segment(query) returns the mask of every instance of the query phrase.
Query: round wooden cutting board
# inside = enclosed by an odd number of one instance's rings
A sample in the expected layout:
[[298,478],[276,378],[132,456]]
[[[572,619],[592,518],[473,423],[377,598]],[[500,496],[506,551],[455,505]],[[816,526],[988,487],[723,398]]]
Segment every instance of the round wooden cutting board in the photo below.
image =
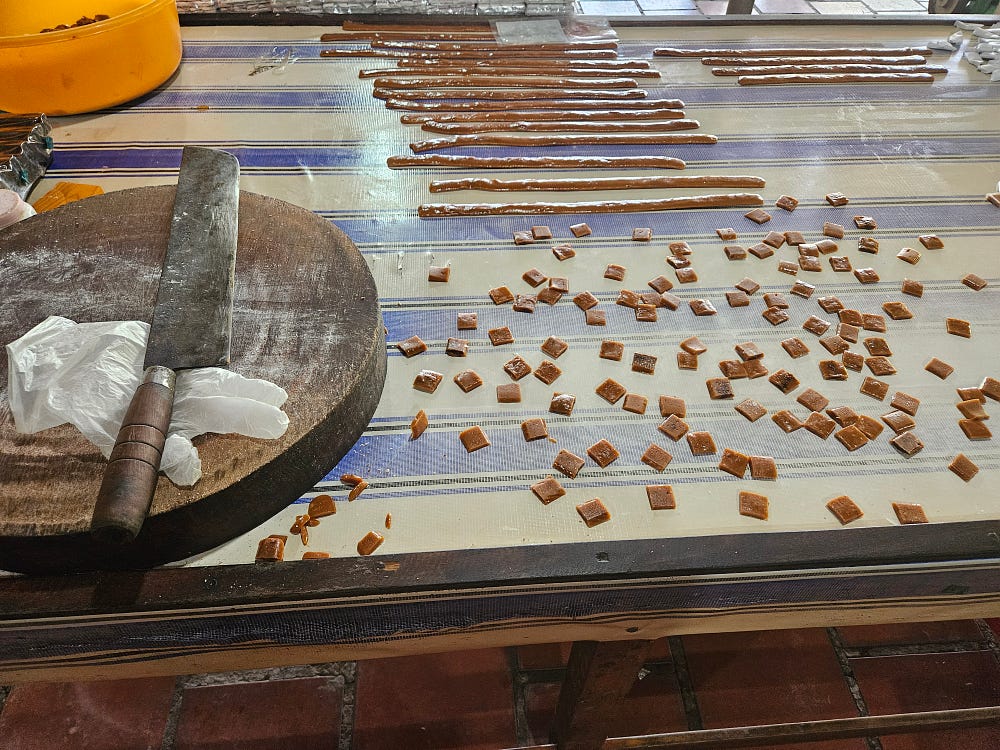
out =
[[[179,488],[160,474],[151,512],[138,538],[129,547],[104,547],[89,538],[89,524],[106,460],[74,427],[65,425],[26,436],[15,431],[7,397],[7,359],[0,356],[0,568],[22,572],[69,572],[96,569],[148,567],[201,552],[256,527],[317,483],[355,443],[373,415],[385,381],[385,340],[374,281],[361,255],[346,234],[308,210],[259,195],[241,192],[235,284],[231,369],[245,376],[271,380],[290,394],[284,408],[291,422],[285,435],[276,441],[212,434],[195,439],[203,463],[203,477],[193,488]],[[173,186],[135,188],[86,199],[40,215],[0,231],[0,345],[17,338],[51,314],[78,321],[151,320],[170,224],[175,190]]]

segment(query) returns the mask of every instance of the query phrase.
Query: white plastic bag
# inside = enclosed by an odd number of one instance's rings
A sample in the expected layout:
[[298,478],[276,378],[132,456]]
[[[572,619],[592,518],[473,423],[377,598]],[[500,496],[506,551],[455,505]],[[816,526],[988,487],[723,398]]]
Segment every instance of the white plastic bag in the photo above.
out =
[[[128,405],[140,380],[149,325],[141,321],[80,323],[53,315],[7,346],[9,370],[8,396],[17,431],[31,433],[66,423],[72,424],[108,458]],[[192,486],[201,476],[201,461],[190,439],[203,433],[236,433],[252,437],[275,439],[287,430],[288,418],[281,410],[288,392],[268,381],[249,379],[220,367],[178,371],[173,415],[160,469],[178,486]]]

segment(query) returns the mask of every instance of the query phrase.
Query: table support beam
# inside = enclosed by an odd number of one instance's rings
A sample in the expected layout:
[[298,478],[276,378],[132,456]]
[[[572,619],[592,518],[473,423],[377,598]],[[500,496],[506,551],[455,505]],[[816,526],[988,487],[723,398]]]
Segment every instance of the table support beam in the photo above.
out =
[[579,641],[573,644],[565,677],[559,697],[551,739],[560,750],[600,750],[608,736],[607,729],[611,717],[620,710],[621,700],[635,683],[639,672],[648,657],[653,641],[635,640],[613,642]]

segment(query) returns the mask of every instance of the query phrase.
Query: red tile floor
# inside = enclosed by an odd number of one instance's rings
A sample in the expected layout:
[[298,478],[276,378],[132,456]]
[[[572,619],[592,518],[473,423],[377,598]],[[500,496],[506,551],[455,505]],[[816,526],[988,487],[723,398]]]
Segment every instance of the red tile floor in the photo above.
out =
[[[552,644],[224,674],[87,683],[42,684],[0,688],[0,746],[5,750],[224,750],[494,750],[546,742],[570,645]],[[623,703],[612,732],[616,736],[851,716],[1000,705],[1000,621],[964,621],[672,637],[658,642],[640,678]],[[780,746],[801,750],[997,750],[1000,746],[1000,725],[981,728]]]

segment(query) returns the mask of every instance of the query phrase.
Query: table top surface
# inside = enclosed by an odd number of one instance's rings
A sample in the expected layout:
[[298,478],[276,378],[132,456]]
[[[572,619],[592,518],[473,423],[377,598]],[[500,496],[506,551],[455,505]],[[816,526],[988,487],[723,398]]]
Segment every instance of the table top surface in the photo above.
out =
[[[742,216],[746,209],[705,209],[655,213],[419,219],[416,205],[441,200],[426,189],[430,179],[480,174],[470,170],[389,170],[384,161],[429,136],[371,97],[371,82],[357,79],[359,68],[390,67],[390,60],[320,58],[317,28],[185,28],[185,58],[175,79],[150,96],[107,112],[54,120],[55,159],[35,198],[61,179],[98,184],[107,191],[174,181],[183,143],[230,149],[241,161],[241,188],[304,206],[335,222],[356,242],[376,279],[390,345],[387,381],[375,418],[361,440],[311,493],[253,531],[182,564],[191,567],[251,563],[259,538],[287,530],[314,494],[334,494],[339,512],[311,531],[309,548],[290,537],[285,558],[297,560],[306,549],[351,559],[357,541],[372,529],[387,537],[376,555],[384,561],[407,553],[482,551],[505,549],[504,557],[550,545],[628,544],[636,551],[675,541],[711,570],[714,545],[720,548],[720,567],[734,567],[738,548],[743,566],[815,565],[844,553],[860,562],[871,539],[892,559],[949,556],[985,556],[980,531],[1000,519],[997,441],[969,442],[958,427],[955,388],[999,376],[1000,275],[995,257],[998,209],[982,200],[998,180],[997,88],[956,54],[936,53],[930,62],[949,69],[933,83],[741,87],[692,59],[654,58],[663,79],[640,83],[651,97],[680,98],[717,145],[521,148],[528,155],[669,155],[688,162],[683,175],[744,174],[760,176],[771,222],[759,227]],[[915,317],[887,325],[887,338],[898,373],[885,378],[891,388],[920,398],[916,431],[926,447],[909,459],[888,444],[889,431],[855,454],[803,430],[787,436],[767,417],[751,424],[732,408],[745,397],[804,418],[809,412],[764,379],[734,381],[735,401],[710,401],[704,383],[739,342],[756,341],[770,370],[786,369],[831,400],[877,418],[892,408],[858,392],[866,371],[839,382],[821,380],[817,362],[830,357],[801,323],[812,314],[831,321],[815,301],[834,294],[848,307],[879,314],[883,301],[905,301]],[[648,59],[654,46],[920,46],[951,33],[949,26],[770,26],[622,27],[620,57]],[[812,300],[789,296],[791,320],[774,328],[761,318],[763,292],[787,292],[796,279],[777,271],[777,260],[794,258],[786,247],[767,260],[728,261],[715,228],[734,227],[744,248],[772,231],[800,230],[812,241],[821,239],[824,221],[848,227],[840,250],[856,267],[873,266],[882,280],[869,286],[829,269],[796,277],[817,286]],[[741,481],[718,470],[719,455],[698,458],[657,431],[659,394],[684,397],[691,429],[710,431],[719,447],[777,459],[778,482]],[[665,273],[668,241],[688,241],[700,281],[673,289],[684,303],[673,313],[661,308],[657,323],[636,323],[631,309],[613,304],[621,287],[644,291],[647,280]],[[559,448],[581,455],[602,437],[615,445],[622,457],[604,470],[590,461],[556,502],[543,506],[528,489],[549,474]],[[572,294],[528,316],[491,303],[486,290],[501,285],[528,294],[520,274],[532,267],[569,279]],[[551,334],[565,339],[570,349],[555,362],[563,373],[551,387],[530,376],[522,381],[522,404],[497,404],[494,386],[509,381],[501,365],[518,353],[535,367],[546,357],[538,347]],[[713,190],[629,190],[606,194],[447,193],[448,202],[513,201],[664,197]],[[601,401],[593,389],[608,376],[650,400],[644,416]],[[515,246],[512,233],[542,223],[577,250],[576,258],[559,263],[545,242]],[[606,328],[588,327],[569,296],[585,289],[595,294],[608,317]],[[674,361],[680,340],[697,334],[709,348],[696,371],[679,371]],[[770,497],[770,519],[765,522],[739,515],[736,501],[742,489]],[[843,529],[824,504],[841,493],[851,496],[866,514]],[[934,528],[899,527],[891,503],[922,503]],[[762,285],[748,308],[728,308],[723,293],[747,275]],[[876,218],[879,255],[858,253],[855,214]],[[606,502],[613,520],[587,529],[574,507],[596,496]],[[651,512],[644,487],[650,484],[672,484],[678,509]],[[524,442],[519,424],[528,417],[544,417],[554,441]],[[669,450],[674,459],[661,475],[639,460],[651,442]],[[493,445],[467,455],[457,434],[478,423]],[[946,468],[959,451],[979,465],[979,475],[966,484]],[[426,367],[446,376],[436,394],[412,389],[414,374]],[[430,351],[407,360],[390,344],[414,335],[428,343]],[[346,471],[366,477],[370,487],[352,503],[338,477]],[[572,417],[547,413],[553,391],[577,395]],[[449,381],[468,367],[480,373],[486,385],[466,394]],[[622,341],[626,355],[620,363],[596,356],[602,339]],[[659,358],[654,376],[629,371],[635,351]],[[471,340],[467,359],[445,357],[445,341],[455,335]],[[941,381],[922,368],[933,355],[956,367],[953,376]],[[418,441],[409,440],[409,422],[420,408],[427,412],[431,426]],[[807,342],[811,354],[793,361],[779,344],[792,336]],[[971,340],[946,334],[945,317],[971,320]],[[719,314],[696,318],[686,307],[695,297],[712,300]],[[492,348],[486,330],[507,325],[517,342]],[[547,172],[546,176],[653,175],[645,171]],[[478,330],[457,332],[456,313],[477,312]],[[428,283],[429,265],[450,265],[448,284]],[[933,232],[943,238],[945,249],[924,251],[916,237]],[[509,148],[477,147],[445,153],[511,156]],[[921,299],[899,294],[904,277],[924,283]],[[772,207],[782,193],[801,200],[793,214]],[[969,272],[991,284],[978,294],[959,282]],[[624,283],[603,278],[608,262],[627,267]],[[822,197],[837,190],[850,196],[849,205],[834,209]],[[903,246],[922,251],[915,267],[894,257]],[[651,227],[651,243],[631,242],[633,227]],[[593,235],[574,239],[568,226],[587,221]],[[794,553],[766,543],[792,535]]]

